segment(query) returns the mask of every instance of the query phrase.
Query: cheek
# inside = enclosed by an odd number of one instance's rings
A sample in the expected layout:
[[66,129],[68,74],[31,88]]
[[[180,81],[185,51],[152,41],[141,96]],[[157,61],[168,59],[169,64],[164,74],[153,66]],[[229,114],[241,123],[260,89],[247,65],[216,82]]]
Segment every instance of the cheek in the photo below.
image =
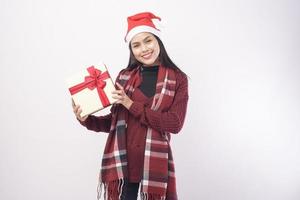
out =
[[137,57],[138,56],[140,51],[137,49],[132,49],[132,52],[135,57]]
[[157,45],[155,45],[154,49],[155,47],[155,52],[158,56],[160,52],[160,49],[158,43]]
[[156,50],[157,48],[157,44],[155,42],[151,42],[153,43],[148,44],[148,48],[151,49]]

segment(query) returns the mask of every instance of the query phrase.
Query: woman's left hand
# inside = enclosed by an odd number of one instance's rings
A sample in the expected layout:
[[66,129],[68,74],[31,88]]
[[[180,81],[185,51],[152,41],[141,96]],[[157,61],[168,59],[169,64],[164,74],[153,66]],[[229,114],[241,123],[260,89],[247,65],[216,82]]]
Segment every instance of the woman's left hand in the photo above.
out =
[[121,104],[129,110],[129,109],[131,106],[133,102],[127,95],[124,90],[124,89],[120,84],[116,82],[116,84],[119,90],[116,90],[112,92],[113,96],[111,96],[115,99],[117,99],[116,103]]

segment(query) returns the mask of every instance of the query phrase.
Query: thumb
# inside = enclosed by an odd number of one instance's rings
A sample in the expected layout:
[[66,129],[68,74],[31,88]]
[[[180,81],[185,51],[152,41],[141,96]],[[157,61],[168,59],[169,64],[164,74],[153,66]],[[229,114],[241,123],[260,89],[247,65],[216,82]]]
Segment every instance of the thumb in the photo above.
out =
[[119,89],[124,90],[124,89],[121,85],[121,83],[120,85],[117,81],[116,84],[117,85]]

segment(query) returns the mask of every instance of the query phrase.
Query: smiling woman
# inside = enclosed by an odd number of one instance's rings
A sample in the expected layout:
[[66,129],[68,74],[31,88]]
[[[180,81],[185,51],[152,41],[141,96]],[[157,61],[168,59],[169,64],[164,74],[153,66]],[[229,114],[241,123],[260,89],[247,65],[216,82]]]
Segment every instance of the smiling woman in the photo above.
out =
[[125,41],[129,43],[130,56],[128,66],[120,72],[117,78],[116,83],[118,90],[113,91],[114,97],[118,101],[111,107],[111,113],[105,116],[96,116],[90,115],[84,118],[80,117],[81,110],[79,105],[73,105],[74,112],[80,123],[88,129],[98,132],[107,132],[109,133],[102,161],[102,166],[99,183],[99,192],[101,192],[102,185],[104,185],[104,199],[111,199],[132,200],[137,199],[139,186],[141,200],[163,200],[177,200],[174,165],[170,144],[171,133],[178,133],[182,128],[184,123],[188,100],[188,84],[187,77],[173,62],[169,57],[162,42],[159,37],[160,31],[153,25],[152,19],[161,19],[150,12],[144,12],[128,17],[128,29]]

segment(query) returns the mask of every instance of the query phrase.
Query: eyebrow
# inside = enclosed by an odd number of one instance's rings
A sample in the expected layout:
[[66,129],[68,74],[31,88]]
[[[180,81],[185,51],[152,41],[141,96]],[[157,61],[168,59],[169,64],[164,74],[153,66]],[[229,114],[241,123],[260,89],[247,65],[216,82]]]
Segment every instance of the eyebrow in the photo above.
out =
[[[151,35],[147,36],[142,40],[144,41],[152,37],[150,36]],[[138,42],[133,42],[132,45],[140,43]]]
[[145,36],[144,41],[150,38],[151,36],[150,35],[146,37]]

